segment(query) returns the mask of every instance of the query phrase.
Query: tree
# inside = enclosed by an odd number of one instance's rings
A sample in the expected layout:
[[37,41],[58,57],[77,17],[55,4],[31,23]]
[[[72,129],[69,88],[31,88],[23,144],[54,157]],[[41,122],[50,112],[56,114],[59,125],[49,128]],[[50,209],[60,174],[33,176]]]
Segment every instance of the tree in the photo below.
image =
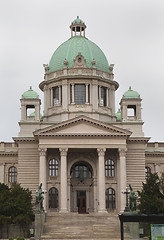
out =
[[0,183],[0,222],[1,226],[9,222],[18,224],[23,230],[24,231],[31,222],[33,215],[32,201],[32,197],[31,192],[27,189],[22,188],[19,184],[13,184],[10,189],[7,185]]
[[160,181],[158,176],[156,172],[155,174],[150,173],[150,177],[146,179],[146,183],[143,183],[143,186],[142,191],[138,191],[139,199],[139,204],[138,206],[140,213],[147,214],[164,214],[164,195],[161,193],[160,188]]

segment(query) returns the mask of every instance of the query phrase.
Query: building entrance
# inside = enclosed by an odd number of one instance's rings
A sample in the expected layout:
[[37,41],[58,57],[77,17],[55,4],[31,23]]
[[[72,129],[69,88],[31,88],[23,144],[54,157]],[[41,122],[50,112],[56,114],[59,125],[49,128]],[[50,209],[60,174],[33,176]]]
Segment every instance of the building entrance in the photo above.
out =
[[86,191],[77,191],[77,201],[78,213],[83,214],[81,213],[86,213]]

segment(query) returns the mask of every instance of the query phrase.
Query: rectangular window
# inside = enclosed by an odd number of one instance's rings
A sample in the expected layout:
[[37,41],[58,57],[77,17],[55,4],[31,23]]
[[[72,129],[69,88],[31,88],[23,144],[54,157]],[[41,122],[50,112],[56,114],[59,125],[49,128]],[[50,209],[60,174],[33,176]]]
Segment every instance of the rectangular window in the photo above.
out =
[[100,106],[106,106],[106,87],[101,87],[101,97]]
[[85,84],[75,84],[74,87],[74,91],[75,97],[74,95],[75,99],[75,104],[85,104],[86,100],[86,88]]
[[59,87],[54,87],[53,90],[53,106],[58,106],[59,104]]

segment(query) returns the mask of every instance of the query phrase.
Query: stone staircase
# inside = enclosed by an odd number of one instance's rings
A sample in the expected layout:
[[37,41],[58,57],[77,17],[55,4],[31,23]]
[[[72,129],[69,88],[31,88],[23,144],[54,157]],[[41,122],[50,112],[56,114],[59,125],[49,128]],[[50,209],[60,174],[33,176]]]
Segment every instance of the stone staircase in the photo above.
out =
[[48,213],[46,217],[46,221],[44,225],[44,235],[42,235],[41,239],[43,240],[54,239],[66,239],[64,240],[70,239],[75,240],[79,239],[84,240],[106,240],[108,239],[113,240],[120,239],[120,225],[119,220],[117,215],[113,214],[107,214],[109,213],[103,214],[93,213],[87,214],[69,213],[63,214],[65,213]]

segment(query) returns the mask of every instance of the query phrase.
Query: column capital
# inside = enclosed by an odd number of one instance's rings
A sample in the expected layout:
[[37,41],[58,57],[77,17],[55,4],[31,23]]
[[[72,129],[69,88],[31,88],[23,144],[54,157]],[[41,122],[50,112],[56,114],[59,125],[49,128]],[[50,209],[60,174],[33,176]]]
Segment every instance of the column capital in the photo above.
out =
[[40,156],[46,156],[47,149],[45,148],[40,148],[38,149],[39,151]]
[[60,154],[62,156],[67,156],[68,148],[59,148]]
[[120,157],[125,157],[126,156],[127,148],[119,148],[118,150]]
[[104,156],[105,154],[106,148],[97,148],[98,156]]

